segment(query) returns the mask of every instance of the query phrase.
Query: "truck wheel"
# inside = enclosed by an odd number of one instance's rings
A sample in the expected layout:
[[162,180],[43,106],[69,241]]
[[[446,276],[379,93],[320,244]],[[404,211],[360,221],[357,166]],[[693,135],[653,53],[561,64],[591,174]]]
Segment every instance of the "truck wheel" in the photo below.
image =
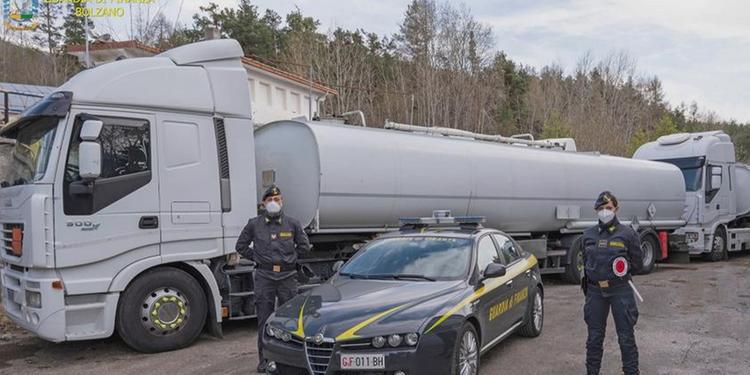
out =
[[138,351],[148,353],[160,352],[183,348],[193,343],[201,332],[205,322],[207,313],[207,304],[205,295],[197,280],[187,273],[179,269],[167,267],[148,271],[133,281],[121,295],[117,310],[116,327],[119,334],[128,346]]
[[655,265],[656,258],[657,254],[657,249],[661,249],[658,241],[653,234],[649,233],[643,233],[640,238],[641,248],[643,255],[643,266],[637,274],[648,274],[652,272]]
[[719,227],[715,232],[713,238],[711,249],[710,253],[704,254],[704,259],[714,262],[720,261],[728,258],[726,234],[723,227]]
[[572,244],[569,250],[571,252],[570,257],[570,261],[566,266],[564,277],[567,282],[574,284],[580,284],[584,272],[583,255],[582,241],[578,237]]
[[524,323],[519,331],[519,335],[526,337],[536,337],[540,335],[542,331],[544,315],[543,297],[538,288],[534,287],[529,295],[529,301]]
[[478,375],[479,371],[480,357],[480,346],[479,337],[473,325],[466,321],[463,326],[459,331],[456,340],[452,365],[450,373],[453,375]]

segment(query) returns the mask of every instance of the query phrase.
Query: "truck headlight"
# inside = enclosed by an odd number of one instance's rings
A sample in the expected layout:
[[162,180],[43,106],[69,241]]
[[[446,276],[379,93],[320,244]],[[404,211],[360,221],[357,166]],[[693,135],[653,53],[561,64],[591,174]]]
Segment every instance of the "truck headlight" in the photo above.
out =
[[416,346],[419,337],[417,333],[409,333],[404,336],[404,342],[409,346]]
[[26,304],[28,307],[35,308],[41,308],[42,306],[42,302],[41,293],[27,290],[25,295],[26,297]]

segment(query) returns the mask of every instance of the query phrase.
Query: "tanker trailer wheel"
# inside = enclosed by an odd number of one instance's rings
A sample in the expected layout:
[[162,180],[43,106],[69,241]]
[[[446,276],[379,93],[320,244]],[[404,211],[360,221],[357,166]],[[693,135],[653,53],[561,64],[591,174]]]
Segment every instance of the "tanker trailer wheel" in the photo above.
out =
[[655,265],[657,255],[657,251],[659,251],[660,247],[659,241],[657,239],[652,233],[646,232],[640,235],[641,249],[643,253],[643,266],[637,274],[648,274],[652,272]]
[[719,226],[714,233],[713,238],[711,249],[709,253],[704,254],[704,259],[714,262],[720,261],[728,258],[727,245],[726,233],[723,226]]
[[116,321],[116,330],[128,346],[140,352],[150,353],[167,351],[187,347],[199,336],[206,320],[207,310],[207,301],[202,288],[196,279],[180,269],[169,267],[162,267],[145,272],[132,282],[121,295],[118,305]]
[[568,263],[565,268],[564,279],[570,283],[575,284],[580,284],[582,278],[584,273],[583,250],[581,238],[580,237],[574,240],[569,250],[570,254]]

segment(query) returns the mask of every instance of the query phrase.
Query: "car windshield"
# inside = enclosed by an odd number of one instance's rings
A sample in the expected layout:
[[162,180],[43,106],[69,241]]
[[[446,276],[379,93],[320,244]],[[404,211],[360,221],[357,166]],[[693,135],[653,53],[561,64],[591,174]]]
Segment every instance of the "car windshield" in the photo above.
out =
[[10,149],[7,159],[0,168],[0,186],[5,187],[32,183],[42,178],[46,172],[57,126],[60,118],[48,116],[23,120],[17,125],[12,133],[3,138],[0,145]]
[[472,243],[471,239],[444,237],[413,236],[415,237],[400,237],[379,239],[371,242],[354,257],[341,269],[340,274],[354,278],[387,278],[425,280],[454,280],[463,278],[468,271],[471,255],[471,247]]
[[659,160],[658,161],[669,163],[675,165],[682,171],[685,183],[686,191],[691,192],[698,191],[702,185],[702,173],[704,162],[704,158],[694,157],[685,158]]

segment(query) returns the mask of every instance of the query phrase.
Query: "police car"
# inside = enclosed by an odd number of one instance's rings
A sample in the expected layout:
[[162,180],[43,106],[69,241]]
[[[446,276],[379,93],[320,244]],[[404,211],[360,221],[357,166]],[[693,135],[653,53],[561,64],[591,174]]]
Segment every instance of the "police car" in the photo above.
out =
[[294,374],[317,375],[346,374],[389,375],[450,374],[473,375],[478,373],[481,354],[515,332],[528,337],[540,336],[543,324],[543,286],[537,260],[502,231],[482,228],[483,219],[474,217],[451,217],[439,214],[429,218],[402,219],[402,230],[376,238],[360,250],[328,281],[296,297],[280,307],[268,320],[263,332],[264,355],[268,360],[268,373],[281,375]]

